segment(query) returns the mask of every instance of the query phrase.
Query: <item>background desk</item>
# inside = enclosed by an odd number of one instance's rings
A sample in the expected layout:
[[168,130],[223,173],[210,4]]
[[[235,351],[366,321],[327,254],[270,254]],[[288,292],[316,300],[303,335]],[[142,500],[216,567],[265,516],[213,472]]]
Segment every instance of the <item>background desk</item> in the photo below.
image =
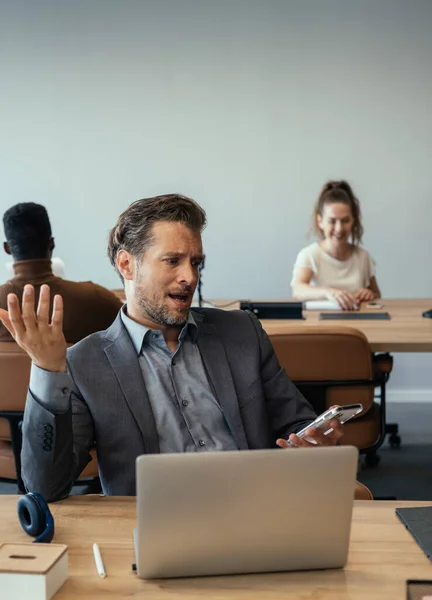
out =
[[[149,600],[195,600],[209,598],[216,600],[299,600],[345,600],[403,600],[405,596],[405,579],[432,579],[432,564],[417,545],[395,515],[395,507],[431,505],[425,502],[382,502],[360,501],[355,502],[348,566],[343,570],[321,571],[164,580],[142,581],[131,572],[131,564],[134,560],[132,531],[135,526],[135,498],[76,496],[50,506],[56,522],[55,542],[67,544],[69,548],[69,578],[54,600],[76,599],[83,600],[111,598],[115,599],[140,597]],[[17,496],[0,496],[0,541],[5,542],[21,542],[31,540],[20,528],[16,515]],[[97,577],[92,551],[92,542],[99,543],[108,576],[105,580]]]
[[[334,327],[346,326],[362,331],[366,336],[373,352],[432,352],[432,319],[422,318],[422,312],[432,308],[432,299],[382,299],[383,307],[381,312],[389,312],[391,316],[390,321],[319,321],[319,313],[325,311],[304,311],[305,320],[261,320],[263,327],[268,334],[286,333],[292,328],[313,326]],[[215,305],[225,306],[230,300],[214,300]],[[362,312],[380,312],[376,309],[367,309],[364,304],[361,309]],[[239,308],[239,303],[235,302],[225,308],[230,309]]]
[[[381,311],[390,313],[391,319],[387,321],[320,321],[319,316],[320,311],[304,311],[305,320],[301,321],[293,320],[261,320],[262,324],[268,335],[289,332],[290,328],[299,326],[303,327],[314,326],[347,326],[362,331],[366,336],[373,352],[432,352],[432,320],[421,317],[423,312],[432,308],[432,299],[382,299],[383,307]],[[217,306],[231,310],[240,308],[240,301],[223,300],[219,299],[208,301]],[[112,290],[119,298],[124,299],[124,290]],[[367,309],[365,304],[361,308],[361,312],[380,312],[375,309]],[[203,306],[210,306],[205,302]]]

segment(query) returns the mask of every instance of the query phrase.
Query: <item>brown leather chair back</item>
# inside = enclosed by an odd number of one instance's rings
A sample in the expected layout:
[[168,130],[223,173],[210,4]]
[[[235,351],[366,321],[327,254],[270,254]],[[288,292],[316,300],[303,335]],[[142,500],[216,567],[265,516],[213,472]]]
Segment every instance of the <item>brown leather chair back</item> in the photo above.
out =
[[[0,411],[23,412],[24,410],[30,375],[31,361],[27,354],[14,342],[0,342]],[[11,441],[9,422],[5,419],[0,417],[0,440]]]
[[[26,398],[28,390],[31,366],[31,361],[28,355],[14,342],[0,342],[0,411],[24,413]],[[10,426],[8,420],[0,417],[0,478],[15,479],[15,462],[11,442]],[[85,468],[80,478],[96,477],[98,473],[95,449],[91,449],[92,460]]]
[[[305,389],[314,390],[313,386],[308,387],[306,383],[319,382],[336,382],[358,380],[366,381],[373,379],[372,361],[370,347],[364,334],[352,328],[344,327],[305,327],[293,326],[285,334],[272,334],[270,338],[279,361],[293,382],[306,382]],[[324,394],[323,405],[316,406],[312,399],[313,394],[305,394],[318,413],[335,404],[347,404],[362,403],[364,410],[361,415],[365,414],[372,406],[374,393],[372,386],[340,387],[328,387]],[[300,390],[305,391],[299,384]]]

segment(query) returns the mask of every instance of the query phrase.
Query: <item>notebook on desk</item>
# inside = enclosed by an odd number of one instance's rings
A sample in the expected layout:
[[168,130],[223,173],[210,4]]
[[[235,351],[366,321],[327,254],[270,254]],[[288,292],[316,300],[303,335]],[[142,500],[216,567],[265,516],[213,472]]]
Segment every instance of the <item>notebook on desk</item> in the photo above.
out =
[[[304,308],[307,310],[340,310],[340,305],[336,301],[322,300],[311,300],[304,303]],[[359,308],[358,306],[353,310],[358,310]]]
[[319,320],[390,320],[390,314],[386,312],[347,312],[329,313],[319,313]]
[[347,558],[358,456],[358,449],[348,446],[312,449],[231,451],[223,452],[157,454],[137,457],[136,464],[138,529],[135,535],[137,574],[143,578],[156,578],[334,568],[343,567]]

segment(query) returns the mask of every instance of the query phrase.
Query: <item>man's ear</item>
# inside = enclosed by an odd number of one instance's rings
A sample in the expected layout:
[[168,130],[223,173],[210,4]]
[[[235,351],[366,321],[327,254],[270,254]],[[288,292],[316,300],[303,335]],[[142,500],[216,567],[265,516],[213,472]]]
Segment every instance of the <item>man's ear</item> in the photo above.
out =
[[49,249],[51,253],[52,253],[55,247],[55,244],[54,239],[52,236],[49,241]]
[[116,261],[117,267],[124,280],[133,280],[134,273],[135,269],[135,260],[133,256],[126,250],[122,249],[117,253]]
[[4,251],[8,254],[11,255],[11,252],[9,246],[7,242],[4,242],[3,247],[4,247]]

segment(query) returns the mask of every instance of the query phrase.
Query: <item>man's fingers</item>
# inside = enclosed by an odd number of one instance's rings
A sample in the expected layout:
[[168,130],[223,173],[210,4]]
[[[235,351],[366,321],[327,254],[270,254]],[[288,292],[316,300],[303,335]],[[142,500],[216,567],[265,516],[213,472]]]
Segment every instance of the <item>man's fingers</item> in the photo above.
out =
[[329,425],[334,430],[330,432],[326,437],[330,439],[333,443],[335,443],[340,440],[339,439],[343,437],[344,431],[343,432],[343,427],[339,421],[335,419],[331,421],[330,421]]
[[341,430],[335,430],[331,432],[326,436],[324,437],[328,438],[329,444],[327,445],[336,445],[336,444],[343,436],[343,431]]
[[318,429],[312,429],[307,433],[308,437],[315,441],[315,445],[321,446],[334,445],[334,444],[331,439],[330,440],[327,434],[327,436]]
[[37,321],[39,326],[46,327],[49,323],[49,316],[50,294],[50,289],[48,285],[43,284],[40,289],[39,299],[37,311]]
[[305,433],[305,438],[301,438],[295,434],[290,434],[288,441],[282,438],[277,439],[276,443],[280,448],[299,447],[330,446],[335,445],[343,435],[343,427],[337,419],[334,419],[329,422],[327,429],[332,428],[334,430],[325,436],[323,431],[314,427],[309,427]]
[[8,311],[4,309],[0,308],[0,320],[10,322],[9,315]]
[[28,284],[24,286],[22,301],[22,319],[24,323],[26,330],[33,331],[37,328],[37,324],[35,311],[34,306],[34,290],[33,286]]
[[17,296],[14,294],[10,293],[7,298],[9,321],[15,332],[14,338],[16,336],[21,336],[25,333],[26,329],[24,324],[19,306],[19,302]]
[[63,301],[61,296],[57,294],[54,298],[53,306],[52,323],[53,330],[57,333],[62,332],[63,322]]
[[291,444],[289,444],[287,440],[280,438],[276,440],[276,445],[282,448],[288,448],[292,447]]
[[5,327],[14,338],[15,338],[15,331],[10,320],[9,315],[7,311],[3,309],[0,309],[0,320]]
[[316,445],[323,446],[331,446],[335,445],[338,440],[342,437],[343,433],[342,427],[338,420],[333,419],[334,420],[330,421],[326,429],[327,430],[332,427],[333,431],[325,435],[324,430],[318,429],[312,427],[306,431],[307,437],[313,440]]
[[[291,434],[289,437],[289,442],[290,442],[292,446],[299,447],[309,447],[313,445],[303,438],[300,437],[295,434]],[[312,428],[311,430],[308,431],[312,431]],[[307,431],[306,434],[307,436]]]

